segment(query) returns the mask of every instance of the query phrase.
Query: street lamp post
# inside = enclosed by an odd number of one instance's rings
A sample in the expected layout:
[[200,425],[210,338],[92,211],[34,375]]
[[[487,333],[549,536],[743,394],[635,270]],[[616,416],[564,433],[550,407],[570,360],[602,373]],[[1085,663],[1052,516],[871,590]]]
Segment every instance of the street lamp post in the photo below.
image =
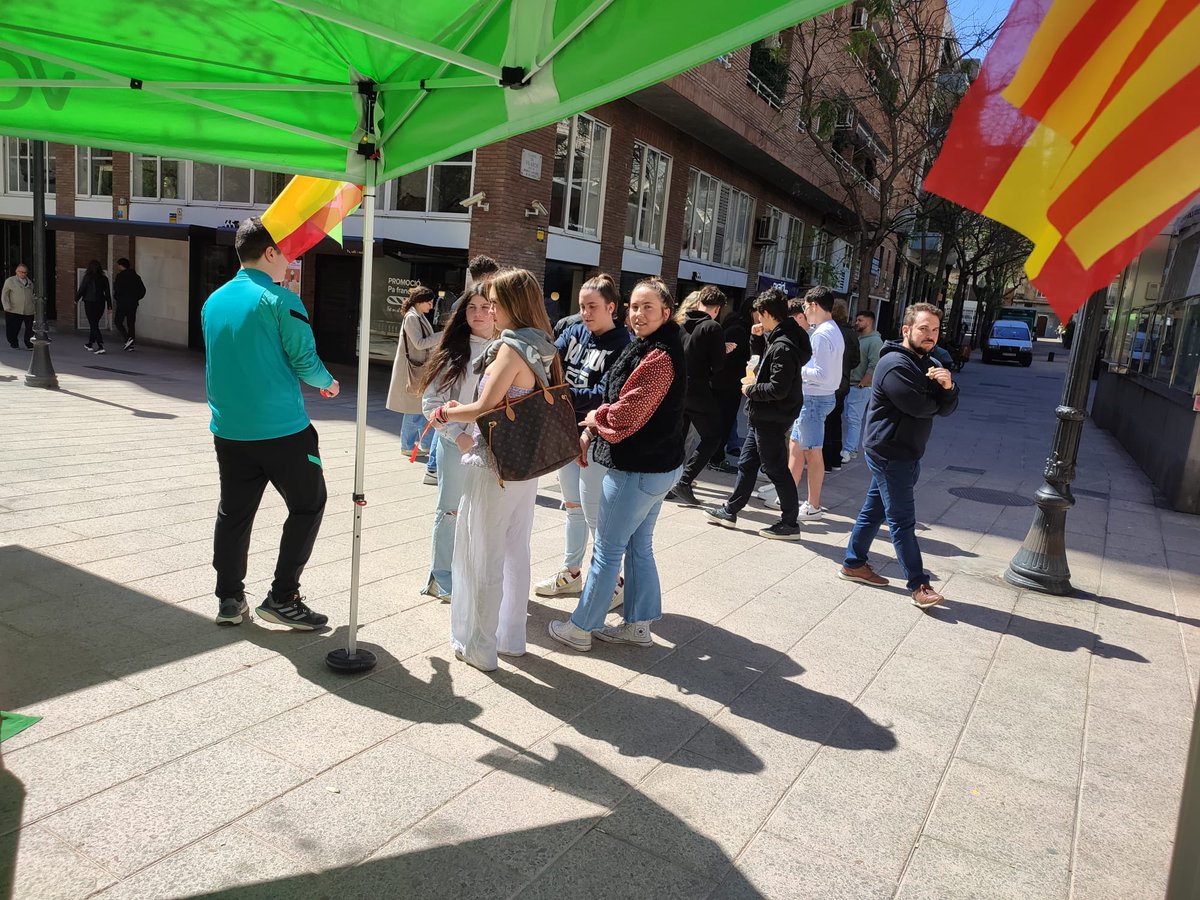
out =
[[35,312],[33,350],[31,361],[25,379],[26,386],[57,389],[58,381],[51,359],[46,329],[46,309],[45,278],[46,260],[45,231],[45,144],[41,141],[30,141],[30,150],[32,159],[33,237],[33,259]]
[[1051,453],[1044,470],[1045,482],[1035,495],[1037,510],[1027,536],[1004,573],[1005,580],[1020,587],[1063,596],[1072,592],[1065,542],[1065,525],[1067,512],[1075,501],[1069,485],[1074,480],[1077,456],[1086,410],[1086,404],[1107,291],[1103,289],[1094,293],[1086,303],[1080,337],[1071,356],[1061,404],[1056,409],[1057,423]]

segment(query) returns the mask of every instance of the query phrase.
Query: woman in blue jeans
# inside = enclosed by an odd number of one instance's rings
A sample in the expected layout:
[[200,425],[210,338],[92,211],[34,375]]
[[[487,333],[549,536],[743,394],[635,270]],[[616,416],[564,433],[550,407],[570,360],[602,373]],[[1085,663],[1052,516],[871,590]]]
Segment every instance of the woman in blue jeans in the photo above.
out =
[[433,419],[433,411],[452,400],[462,404],[474,402],[480,376],[475,365],[495,336],[495,318],[492,305],[486,295],[486,283],[468,291],[457,305],[443,333],[441,342],[428,363],[421,411],[432,423],[438,437],[434,443],[440,463],[437,504],[433,526],[431,567],[422,593],[449,603],[452,589],[451,566],[453,558],[458,507],[462,497],[465,475],[461,460],[462,454],[471,449],[470,425],[463,423],[439,423]]
[[[603,403],[584,417],[579,464],[585,467],[590,450],[596,462],[606,467],[591,562],[579,604],[569,620],[549,623],[551,638],[581,652],[591,649],[593,635],[604,642],[651,646],[651,623],[661,617],[661,587],[653,553],[653,531],[664,497],[681,473],[684,457],[683,414],[687,380],[680,327],[670,319],[673,298],[660,279],[645,279],[635,287],[629,303],[629,321],[636,338],[609,367]],[[625,575],[623,623],[605,627],[604,622],[623,562]]]

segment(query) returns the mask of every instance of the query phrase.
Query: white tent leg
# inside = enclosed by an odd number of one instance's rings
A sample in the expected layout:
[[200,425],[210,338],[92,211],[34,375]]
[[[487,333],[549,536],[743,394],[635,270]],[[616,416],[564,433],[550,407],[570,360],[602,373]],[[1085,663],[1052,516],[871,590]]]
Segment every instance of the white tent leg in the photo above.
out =
[[373,241],[376,189],[373,164],[368,164],[369,183],[364,186],[363,199],[362,274],[358,358],[358,383],[355,452],[354,498],[349,616],[346,648],[333,651],[326,656],[327,664],[333,669],[353,672],[370,670],[376,663],[375,653],[358,648],[357,641],[362,515],[365,504],[364,491],[365,447],[370,345],[371,293],[373,262]]

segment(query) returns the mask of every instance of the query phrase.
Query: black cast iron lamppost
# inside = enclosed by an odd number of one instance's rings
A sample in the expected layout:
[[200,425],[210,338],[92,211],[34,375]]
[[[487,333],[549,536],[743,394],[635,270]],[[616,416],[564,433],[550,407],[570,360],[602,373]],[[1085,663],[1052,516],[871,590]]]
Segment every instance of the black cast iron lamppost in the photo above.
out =
[[1051,453],[1044,472],[1045,482],[1034,496],[1038,507],[1026,538],[1004,573],[1005,580],[1020,587],[1064,596],[1072,592],[1065,542],[1065,525],[1067,512],[1076,501],[1069,487],[1074,478],[1078,450],[1107,291],[1103,289],[1092,294],[1086,305],[1079,339],[1073,349],[1061,403],[1056,409],[1057,423]]
[[47,338],[45,314],[46,310],[45,279],[46,259],[45,236],[45,190],[46,184],[45,161],[45,144],[41,141],[30,141],[32,164],[33,230],[33,259],[35,311],[33,353],[25,379],[26,386],[58,389],[58,380],[51,361],[49,342]]

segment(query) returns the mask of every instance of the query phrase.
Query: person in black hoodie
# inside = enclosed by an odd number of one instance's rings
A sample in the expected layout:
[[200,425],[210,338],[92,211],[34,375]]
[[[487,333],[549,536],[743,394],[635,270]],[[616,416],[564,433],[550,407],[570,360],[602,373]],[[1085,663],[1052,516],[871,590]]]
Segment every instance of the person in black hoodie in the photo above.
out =
[[700,505],[692,489],[692,482],[713,457],[729,432],[722,430],[723,419],[713,386],[714,380],[725,368],[726,344],[723,330],[716,320],[726,303],[726,296],[717,288],[710,285],[700,289],[695,307],[685,313],[682,323],[687,374],[687,391],[685,407],[685,432],[694,426],[700,437],[700,443],[687,460],[679,480],[667,497],[691,505]]
[[93,259],[89,262],[76,294],[76,301],[83,301],[85,313],[89,323],[89,341],[84,345],[86,349],[98,355],[106,352],[103,345],[103,338],[100,328],[100,321],[106,309],[112,306],[109,280],[98,260]]
[[135,322],[139,301],[145,297],[146,291],[144,283],[127,258],[119,258],[117,262],[117,273],[113,280],[112,291],[115,308],[114,324],[124,341],[124,350],[132,352],[134,348],[135,336]]
[[779,288],[769,288],[755,299],[754,310],[759,320],[751,331],[758,336],[765,335],[766,348],[753,383],[743,385],[750,427],[742,448],[734,490],[723,506],[704,508],[711,521],[726,527],[735,528],[738,513],[749,501],[761,465],[776,488],[781,506],[781,521],[759,531],[761,536],[773,539],[798,540],[801,531],[798,524],[799,502],[797,488],[788,468],[788,442],[791,428],[803,403],[803,390],[800,368],[811,359],[812,352],[808,336],[788,313],[788,298]]
[[723,318],[722,325],[727,352],[724,369],[713,380],[713,390],[719,412],[722,418],[721,429],[725,436],[709,465],[720,471],[736,473],[736,464],[730,465],[727,459],[728,454],[739,457],[743,435],[736,435],[738,415],[743,398],[741,382],[751,355],[750,343],[751,309],[754,298],[748,298],[736,304],[736,309],[727,311]]
[[849,373],[859,365],[861,357],[857,331],[848,324],[848,307],[845,300],[839,298],[835,303],[833,313],[834,321],[843,337],[845,347],[842,362],[842,378],[835,396],[836,404],[833,412],[827,417],[825,425],[825,439],[823,447],[824,466],[827,472],[838,472],[842,465],[843,435],[843,413],[850,386]]
[[885,520],[914,605],[924,610],[938,604],[945,598],[930,587],[916,536],[914,488],[920,473],[920,462],[931,434],[933,417],[950,415],[958,406],[959,391],[948,370],[936,364],[929,355],[939,339],[942,311],[928,303],[910,305],[904,314],[901,342],[886,341],[875,371],[865,421],[864,456],[873,479],[851,536],[839,577],[875,586],[886,586],[889,582],[874,572],[867,561],[869,549]]

